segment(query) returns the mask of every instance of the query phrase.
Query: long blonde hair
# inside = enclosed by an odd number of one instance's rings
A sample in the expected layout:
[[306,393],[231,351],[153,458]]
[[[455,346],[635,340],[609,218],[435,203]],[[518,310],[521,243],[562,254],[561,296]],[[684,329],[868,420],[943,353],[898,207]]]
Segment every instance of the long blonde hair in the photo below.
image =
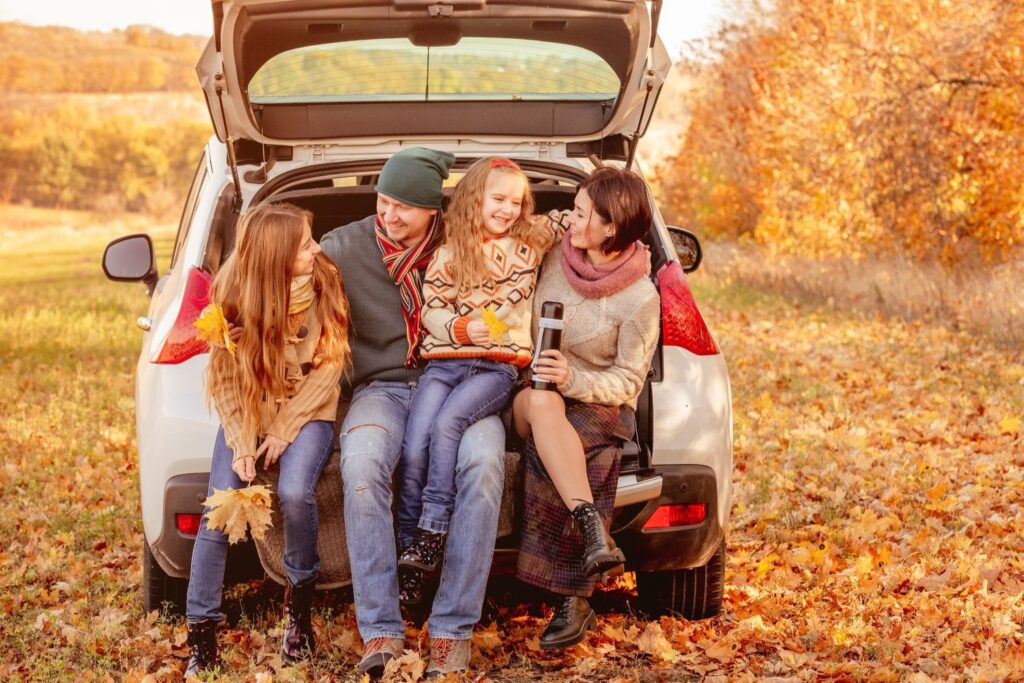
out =
[[[242,399],[242,434],[250,443],[260,434],[262,402],[286,397],[285,358],[284,352],[293,264],[300,248],[305,226],[312,226],[312,213],[290,204],[261,204],[248,210],[239,220],[237,246],[214,279],[211,300],[221,306],[228,321],[243,328],[233,357],[225,348],[212,347],[208,379],[234,376],[231,365],[235,365]],[[312,363],[314,368],[337,363],[345,373],[350,368],[351,354],[348,340],[349,310],[339,273],[329,258],[321,253],[315,256],[312,278],[316,299],[316,314],[321,324],[321,332]],[[212,397],[213,386],[207,381],[207,397]]]
[[551,240],[551,231],[540,221],[534,220],[533,214],[535,203],[527,176],[517,164],[507,159],[487,156],[474,162],[457,185],[445,215],[445,243],[451,251],[451,268],[457,293],[483,284],[489,277],[489,270],[482,247],[485,236],[482,213],[487,181],[493,173],[512,174],[522,179],[524,192],[520,216],[510,228],[507,235],[536,249],[547,249]]

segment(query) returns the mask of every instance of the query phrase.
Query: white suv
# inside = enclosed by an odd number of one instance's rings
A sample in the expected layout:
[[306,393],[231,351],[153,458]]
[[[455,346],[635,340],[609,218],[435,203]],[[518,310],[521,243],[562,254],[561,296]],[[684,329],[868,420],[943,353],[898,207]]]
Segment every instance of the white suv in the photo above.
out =
[[[288,201],[313,211],[315,236],[375,212],[375,178],[385,160],[407,144],[449,150],[458,157],[452,181],[477,157],[500,154],[517,160],[530,178],[539,211],[571,207],[576,185],[596,166],[630,164],[671,64],[656,32],[660,3],[637,0],[275,0],[213,0],[214,33],[197,67],[216,133],[205,147],[185,204],[169,271],[158,277],[150,238],[136,234],[112,241],[104,255],[104,270],[113,280],[146,282],[152,296],[136,373],[136,403],[144,545],[144,608],[182,607],[218,419],[207,412],[203,392],[206,346],[194,338],[193,322],[206,303],[211,277],[233,248],[238,212],[261,202]],[[692,619],[712,616],[720,610],[731,494],[732,450],[731,397],[726,365],[693,300],[684,275],[699,265],[700,247],[692,233],[665,225],[652,199],[654,221],[646,238],[662,300],[662,338],[638,406],[637,435],[625,444],[612,531],[637,579],[640,607],[649,613],[675,612]],[[228,564],[244,575],[260,569],[250,544],[232,549]],[[514,524],[499,540],[495,572],[509,567],[516,543]],[[515,486],[506,487],[505,511],[515,508]],[[334,474],[319,489],[341,489]],[[340,514],[321,516],[340,526]]]

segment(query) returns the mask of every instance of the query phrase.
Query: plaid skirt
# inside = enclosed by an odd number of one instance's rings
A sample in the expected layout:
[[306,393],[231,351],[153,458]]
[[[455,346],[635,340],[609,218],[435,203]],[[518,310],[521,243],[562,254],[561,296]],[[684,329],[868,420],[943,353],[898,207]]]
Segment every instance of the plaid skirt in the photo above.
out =
[[[524,582],[557,594],[590,597],[598,578],[585,576],[582,568],[583,538],[573,523],[572,517],[546,472],[530,435],[523,446],[522,455],[525,473],[521,536],[516,575]],[[623,441],[630,439],[635,431],[635,413],[629,406],[613,407],[566,400],[567,418],[581,438],[587,463],[587,474],[595,504],[608,528],[616,494]]]

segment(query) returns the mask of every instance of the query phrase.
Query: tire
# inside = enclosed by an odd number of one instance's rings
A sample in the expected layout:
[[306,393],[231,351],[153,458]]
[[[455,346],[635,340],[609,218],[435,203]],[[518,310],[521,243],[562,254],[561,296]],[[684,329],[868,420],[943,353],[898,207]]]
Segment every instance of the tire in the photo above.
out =
[[143,576],[142,581],[142,595],[143,607],[146,613],[157,610],[169,615],[183,615],[185,611],[188,580],[184,579],[168,576],[159,565],[153,556],[148,543],[143,540],[144,549],[142,561]]
[[680,615],[688,620],[699,620],[717,616],[721,611],[725,569],[725,542],[724,537],[706,565],[697,568],[659,572],[637,572],[638,601],[640,609],[649,616],[672,614]]

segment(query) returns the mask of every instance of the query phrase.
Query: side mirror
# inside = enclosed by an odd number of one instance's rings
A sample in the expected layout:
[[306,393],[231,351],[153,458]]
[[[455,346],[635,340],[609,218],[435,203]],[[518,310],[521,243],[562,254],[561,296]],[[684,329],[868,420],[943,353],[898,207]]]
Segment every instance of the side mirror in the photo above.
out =
[[685,229],[671,225],[667,227],[684,273],[690,273],[696,271],[702,260],[702,249],[696,235]]
[[136,234],[119,238],[109,243],[105,249],[102,262],[103,271],[109,280],[124,282],[145,282],[149,295],[153,293],[158,277],[153,245],[150,237],[145,234]]

